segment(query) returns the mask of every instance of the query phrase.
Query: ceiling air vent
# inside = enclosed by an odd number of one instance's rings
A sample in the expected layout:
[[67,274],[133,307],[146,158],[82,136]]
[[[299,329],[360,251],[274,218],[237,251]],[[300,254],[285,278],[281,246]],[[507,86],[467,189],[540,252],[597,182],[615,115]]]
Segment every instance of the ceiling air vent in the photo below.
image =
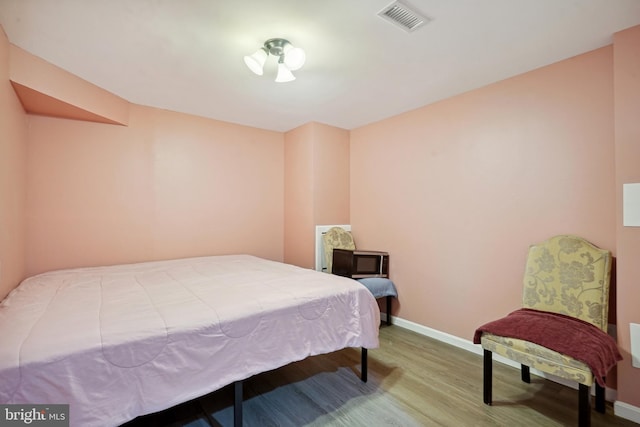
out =
[[408,32],[412,32],[430,20],[430,19],[411,9],[407,6],[397,1],[395,1],[387,6],[378,13],[379,16]]

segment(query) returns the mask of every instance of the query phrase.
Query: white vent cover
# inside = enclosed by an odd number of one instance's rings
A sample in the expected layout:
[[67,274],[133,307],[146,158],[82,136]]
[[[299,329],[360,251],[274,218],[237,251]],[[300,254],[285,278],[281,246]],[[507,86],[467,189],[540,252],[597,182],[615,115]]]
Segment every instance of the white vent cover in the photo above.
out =
[[408,32],[412,32],[424,24],[430,21],[430,19],[405,5],[398,1],[394,1],[378,13],[379,16]]

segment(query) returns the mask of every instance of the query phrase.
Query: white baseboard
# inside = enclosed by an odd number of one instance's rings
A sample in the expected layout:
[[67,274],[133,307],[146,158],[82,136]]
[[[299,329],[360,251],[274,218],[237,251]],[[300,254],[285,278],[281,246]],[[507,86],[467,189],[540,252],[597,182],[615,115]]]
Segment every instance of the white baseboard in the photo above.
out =
[[620,417],[640,424],[640,408],[620,401],[614,401],[614,414]]
[[[392,316],[392,324],[399,327],[407,329],[420,334],[454,346],[471,352],[479,355],[483,355],[483,349],[479,344],[475,344],[471,341],[406,320],[398,317]],[[617,401],[617,391],[606,387],[605,394],[606,401],[614,402],[614,413],[615,415],[640,424],[640,408],[634,406],[626,403]],[[572,388],[577,389],[577,383],[567,381],[561,378],[546,374],[533,368],[529,371],[533,374],[550,380]],[[493,360],[515,368],[520,369],[520,364],[496,354],[493,354]],[[386,321],[386,314],[381,312],[381,318]]]

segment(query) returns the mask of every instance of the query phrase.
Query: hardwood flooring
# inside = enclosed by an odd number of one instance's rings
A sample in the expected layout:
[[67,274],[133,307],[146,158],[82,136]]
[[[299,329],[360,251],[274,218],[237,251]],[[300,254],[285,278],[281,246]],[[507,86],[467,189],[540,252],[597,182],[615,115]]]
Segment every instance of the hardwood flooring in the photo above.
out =
[[[482,403],[482,357],[396,326],[382,326],[380,332],[380,348],[369,350],[369,379],[367,383],[360,382],[360,349],[347,349],[326,355],[317,356],[256,376],[244,381],[244,426],[403,426],[577,426],[578,394],[576,390],[532,375],[530,384],[521,382],[519,370],[494,361],[493,406],[488,406]],[[232,387],[226,388],[162,412],[138,418],[125,427],[233,426]],[[611,403],[607,402],[606,415],[592,411],[592,426],[638,426],[633,422],[614,416]]]

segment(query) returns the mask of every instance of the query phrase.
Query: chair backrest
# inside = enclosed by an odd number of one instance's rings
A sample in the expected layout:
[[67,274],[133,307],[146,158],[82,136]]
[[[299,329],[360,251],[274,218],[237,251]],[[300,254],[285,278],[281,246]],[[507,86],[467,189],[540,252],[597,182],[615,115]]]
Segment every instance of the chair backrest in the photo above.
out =
[[340,227],[332,227],[322,236],[325,260],[328,274],[332,272],[333,248],[342,249],[355,250],[355,243],[350,232]]
[[524,278],[523,307],[567,315],[589,322],[607,332],[610,277],[611,273],[612,257],[609,251],[598,248],[580,237],[569,235],[562,235],[553,237],[542,243],[530,246]]

